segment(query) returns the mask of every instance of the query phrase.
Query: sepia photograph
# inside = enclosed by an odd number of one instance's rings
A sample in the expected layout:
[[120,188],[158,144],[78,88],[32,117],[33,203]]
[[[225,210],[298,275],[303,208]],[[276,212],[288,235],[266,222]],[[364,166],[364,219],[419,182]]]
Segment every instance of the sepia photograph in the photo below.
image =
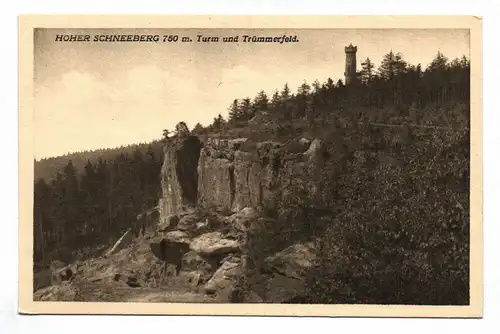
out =
[[326,316],[346,315],[482,317],[481,20],[474,17],[267,17],[162,17],[118,16],[113,19],[95,16],[27,16],[20,18],[20,235],[20,312],[43,313],[212,314]]

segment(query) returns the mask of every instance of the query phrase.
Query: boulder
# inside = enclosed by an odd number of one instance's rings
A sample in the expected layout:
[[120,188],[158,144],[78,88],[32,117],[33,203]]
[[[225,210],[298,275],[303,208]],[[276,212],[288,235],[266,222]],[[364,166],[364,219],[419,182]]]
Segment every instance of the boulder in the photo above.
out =
[[184,231],[196,230],[197,223],[198,223],[203,219],[199,214],[195,213],[191,214],[181,217],[176,227],[178,231],[179,230]]
[[158,231],[161,232],[165,232],[170,231],[176,228],[179,222],[179,217],[176,215],[170,215],[166,217],[163,222],[160,222],[158,226]]
[[183,231],[175,230],[176,231],[171,231],[167,233],[164,235],[164,239],[165,239],[172,242],[177,242],[189,244],[190,242],[189,235],[187,232]]
[[210,294],[219,293],[228,289],[232,286],[233,282],[240,273],[240,257],[233,257],[222,264],[210,279],[205,285],[204,289],[206,293]]
[[316,255],[313,243],[302,244],[298,243],[288,247],[277,253],[266,258],[264,264],[266,272],[267,271],[278,273],[284,276],[300,280],[303,279],[308,269],[312,268]]
[[237,240],[224,238],[224,235],[220,232],[210,232],[201,235],[192,240],[190,244],[190,249],[200,254],[208,256],[224,254],[236,251],[239,249],[239,243]]
[[226,223],[233,227],[239,231],[243,231],[247,230],[250,226],[252,221],[256,220],[258,217],[256,210],[250,207],[246,207],[226,219]]
[[299,143],[305,146],[308,146],[309,147],[311,143],[311,141],[309,139],[305,138],[301,138],[299,141]]
[[[194,251],[190,251],[184,255],[182,261],[182,272],[188,272],[192,273],[192,277],[194,277],[198,283],[203,281],[207,281],[213,274],[215,270],[214,265],[202,257]],[[194,281],[191,282],[194,284]]]

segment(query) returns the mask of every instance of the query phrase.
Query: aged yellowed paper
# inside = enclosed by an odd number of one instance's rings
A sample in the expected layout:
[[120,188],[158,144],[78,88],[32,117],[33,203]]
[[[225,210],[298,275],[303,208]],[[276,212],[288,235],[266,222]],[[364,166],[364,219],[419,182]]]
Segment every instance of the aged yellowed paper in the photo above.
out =
[[482,317],[483,296],[482,177],[482,18],[470,16],[245,16],[27,15],[19,17],[19,311],[32,314],[128,314],[423,317]]

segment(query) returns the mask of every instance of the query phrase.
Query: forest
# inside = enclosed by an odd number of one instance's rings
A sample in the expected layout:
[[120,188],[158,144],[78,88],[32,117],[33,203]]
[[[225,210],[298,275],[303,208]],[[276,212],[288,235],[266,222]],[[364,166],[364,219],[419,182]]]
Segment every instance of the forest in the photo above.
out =
[[[310,302],[342,302],[375,303],[379,302],[443,304],[468,302],[469,197],[470,63],[466,56],[451,60],[439,51],[430,64],[408,64],[401,53],[391,52],[386,54],[378,67],[368,58],[362,62],[355,82],[347,86],[340,80],[304,82],[294,93],[287,83],[270,94],[260,90],[255,97],[236,97],[228,107],[228,116],[217,115],[209,125],[196,124],[191,131],[201,137],[226,135],[246,136],[282,140],[311,133],[327,142],[329,160],[322,174],[313,177],[323,187],[322,198],[301,198],[282,204],[292,210],[286,218],[292,226],[296,220],[304,225],[297,233],[308,229],[321,236],[320,259],[309,288]],[[35,162],[34,220],[35,262],[45,262],[55,256],[78,256],[117,237],[140,212],[156,205],[160,194],[160,172],[162,161],[161,140],[129,148],[79,153]],[[336,214],[327,227],[314,220],[317,207]],[[414,260],[418,252],[438,254],[430,260]],[[445,282],[440,286],[441,294],[436,294],[436,279]],[[163,136],[168,137],[174,130],[164,130]]]
[[[162,163],[162,156],[152,145],[162,148],[157,141],[149,145],[133,146],[112,150],[107,150],[98,154],[94,152],[75,154],[57,158],[48,159],[37,163],[55,166],[54,177],[37,177],[34,187],[34,218],[35,262],[62,256],[68,260],[86,249],[91,252],[93,247],[104,245],[128,228],[130,222],[141,211],[155,206],[159,197],[160,185],[160,170]],[[59,169],[57,165],[65,163],[64,167]],[[82,165],[82,160],[87,158],[86,163]],[[73,160],[80,164],[74,164]],[[47,255],[51,252],[56,254]]]

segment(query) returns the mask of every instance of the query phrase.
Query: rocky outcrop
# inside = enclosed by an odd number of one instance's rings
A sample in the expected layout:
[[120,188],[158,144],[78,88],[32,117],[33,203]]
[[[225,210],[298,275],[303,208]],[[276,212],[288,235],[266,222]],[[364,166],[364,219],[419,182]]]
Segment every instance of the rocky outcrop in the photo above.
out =
[[[162,196],[160,202],[160,231],[166,241],[189,246],[190,253],[184,257],[206,261],[210,266],[201,265],[204,269],[198,274],[211,277],[205,285],[205,290],[210,293],[219,293],[228,289],[237,276],[256,276],[251,284],[260,285],[261,295],[272,292],[263,299],[278,303],[300,297],[305,283],[305,276],[314,259],[314,250],[310,244],[296,244],[268,257],[259,259],[259,268],[253,268],[248,260],[250,248],[256,246],[248,245],[248,236],[261,220],[255,208],[264,207],[271,208],[291,194],[302,191],[304,196],[313,195],[316,189],[313,179],[321,172],[324,156],[324,145],[320,140],[304,138],[284,143],[274,141],[256,142],[245,138],[233,139],[207,139],[202,145],[198,137],[190,136],[169,141],[164,149],[165,157],[162,169]],[[211,217],[198,214],[200,207],[226,213],[225,217],[213,223]],[[190,272],[196,272],[195,268],[186,268]],[[263,273],[254,275],[255,270]]]
[[321,168],[323,156],[323,146],[321,141],[316,139],[311,141],[305,138],[287,143],[269,141],[265,142],[255,142],[244,138],[234,139],[208,139],[203,146],[196,136],[189,137],[170,142],[165,146],[165,157],[162,169],[162,197],[159,202],[161,223],[166,225],[166,220],[169,215],[175,214],[191,206],[215,207],[228,211],[236,212],[246,207],[256,207],[263,204],[270,205],[287,195],[291,187],[299,187],[307,191],[313,191],[309,181]]

